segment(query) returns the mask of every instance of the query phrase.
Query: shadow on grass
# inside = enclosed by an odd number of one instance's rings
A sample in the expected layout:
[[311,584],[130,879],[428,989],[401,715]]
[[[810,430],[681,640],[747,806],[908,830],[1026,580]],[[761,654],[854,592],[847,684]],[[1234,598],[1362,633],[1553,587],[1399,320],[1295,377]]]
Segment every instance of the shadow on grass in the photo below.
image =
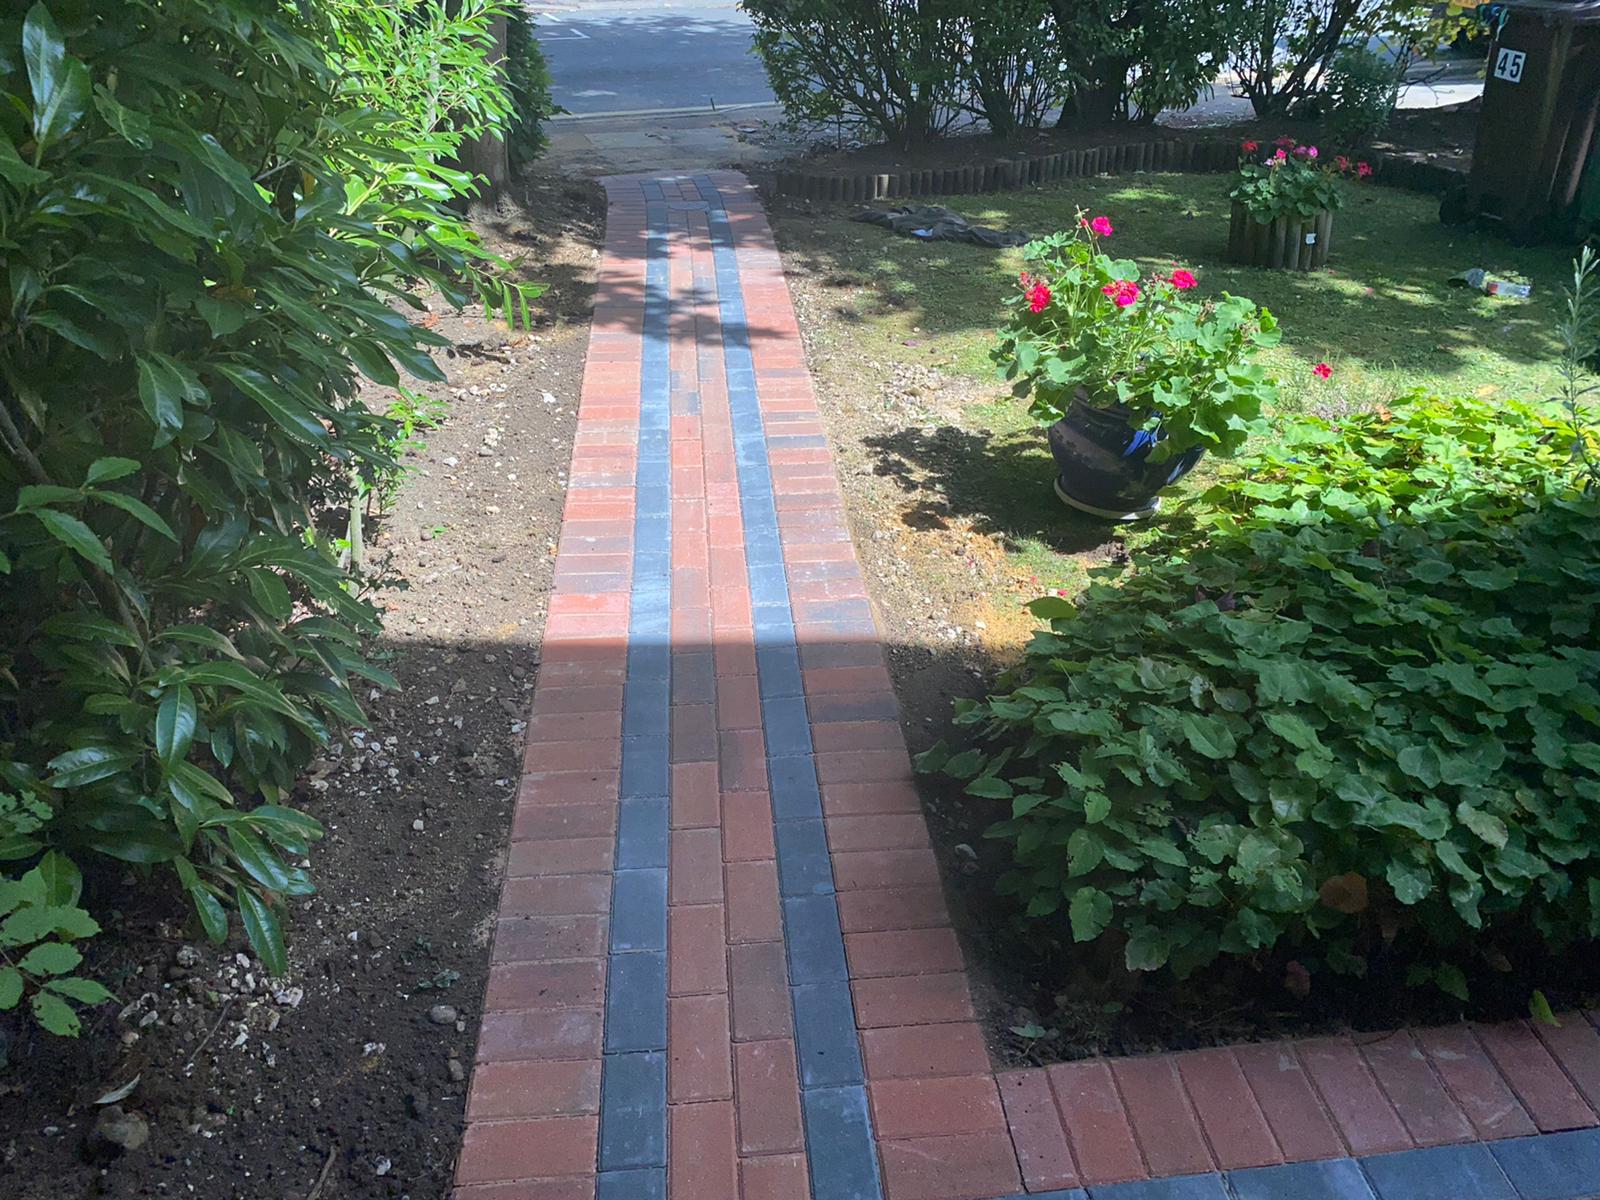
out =
[[[1079,208],[1110,215],[1118,230],[1108,249],[1137,260],[1146,271],[1169,269],[1178,262],[1198,269],[1203,295],[1246,294],[1278,315],[1285,335],[1279,360],[1337,359],[1391,375],[1401,387],[1429,384],[1466,389],[1485,384],[1528,390],[1504,378],[1506,368],[1549,364],[1559,351],[1553,333],[1571,264],[1565,247],[1515,248],[1489,235],[1440,225],[1433,198],[1378,187],[1347,187],[1348,204],[1336,215],[1331,270],[1307,275],[1232,266],[1224,261],[1229,206],[1226,175],[1082,179],[1057,188],[1005,194],[946,198],[945,203],[975,221],[1040,234],[1070,226]],[[956,244],[916,242],[848,221],[848,210],[834,209],[817,218],[778,217],[784,248],[825,284],[857,291],[835,310],[845,320],[862,325],[898,316],[925,334],[958,337],[953,353],[975,364],[981,351],[967,344],[998,326],[1022,255]],[[1534,298],[1525,302],[1498,301],[1450,284],[1450,276],[1476,265],[1531,281]]]

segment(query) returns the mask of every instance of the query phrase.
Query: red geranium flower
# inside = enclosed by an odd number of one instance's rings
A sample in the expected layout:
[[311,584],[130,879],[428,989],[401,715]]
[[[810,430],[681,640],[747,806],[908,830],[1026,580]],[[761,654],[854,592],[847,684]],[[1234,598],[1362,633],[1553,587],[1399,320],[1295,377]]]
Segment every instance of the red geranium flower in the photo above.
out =
[[1346,172],[1350,169],[1351,163],[1349,158],[1344,155],[1338,155],[1335,160],[1337,168],[1340,172]]
[[1313,369],[1313,374],[1320,379],[1326,380],[1331,377],[1332,371],[1331,367],[1325,362],[1319,362]]
[[1179,268],[1173,271],[1169,281],[1175,289],[1184,290],[1197,286],[1197,279],[1189,270]]
[[1254,140],[1244,140],[1241,145],[1242,151],[1246,153],[1254,153],[1260,149],[1260,143]]
[[1357,173],[1359,177],[1364,178],[1369,177],[1373,172],[1373,168],[1365,161],[1357,163]]
[[1042,312],[1050,304],[1052,297],[1051,289],[1041,281],[1034,284],[1027,293],[1030,311],[1034,313]]

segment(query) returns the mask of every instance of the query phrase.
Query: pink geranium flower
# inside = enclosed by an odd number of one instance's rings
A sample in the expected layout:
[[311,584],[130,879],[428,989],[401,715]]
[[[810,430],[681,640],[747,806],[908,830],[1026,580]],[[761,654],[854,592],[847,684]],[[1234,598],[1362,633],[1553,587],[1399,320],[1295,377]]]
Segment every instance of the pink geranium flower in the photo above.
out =
[[1373,172],[1373,168],[1365,161],[1357,163],[1357,173],[1359,177],[1364,178],[1369,177]]
[[1107,216],[1098,216],[1089,221],[1089,226],[1094,233],[1103,237],[1111,236],[1114,232],[1114,227]]
[[1037,314],[1049,306],[1052,298],[1052,292],[1046,283],[1041,281],[1034,284],[1027,292],[1030,311]]
[[1125,308],[1136,302],[1142,293],[1139,287],[1134,281],[1120,281],[1115,283],[1106,285],[1101,289],[1104,294],[1111,298],[1119,308]]
[[1179,290],[1185,290],[1197,286],[1197,279],[1189,270],[1179,268],[1173,271],[1169,281],[1173,287]]
[[1318,379],[1326,380],[1330,378],[1332,373],[1331,367],[1325,362],[1319,362],[1313,369],[1313,373]]

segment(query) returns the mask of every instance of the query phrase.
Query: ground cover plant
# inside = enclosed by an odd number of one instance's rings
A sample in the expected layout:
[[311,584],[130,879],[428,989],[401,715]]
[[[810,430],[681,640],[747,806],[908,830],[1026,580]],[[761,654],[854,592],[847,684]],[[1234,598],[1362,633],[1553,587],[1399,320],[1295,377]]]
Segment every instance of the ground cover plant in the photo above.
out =
[[1600,656],[1589,643],[1600,600],[1599,512],[1564,413],[1551,406],[1415,394],[1374,411],[1333,419],[1301,416],[1196,497],[1119,580],[1096,583],[1077,601],[1048,597],[1033,606],[1052,626],[1032,640],[1024,665],[985,702],[962,705],[955,722],[977,741],[960,752],[932,751],[923,764],[966,779],[969,793],[1011,802],[1011,817],[991,832],[1013,845],[1016,869],[1004,882],[1035,918],[1059,917],[1079,942],[1115,943],[1128,970],[1196,971],[1221,956],[1291,956],[1309,972],[1363,973],[1373,955],[1402,955],[1414,974],[1465,1000],[1467,969],[1535,934],[1554,949],[1600,934],[1600,740]]
[[[107,857],[127,865],[141,884],[184,891],[205,933],[220,942],[237,918],[269,974],[287,967],[277,907],[313,887],[303,863],[322,830],[287,800],[298,773],[338,727],[363,720],[358,698],[391,680],[361,652],[379,614],[334,554],[356,497],[393,473],[397,426],[361,402],[357,371],[384,386],[440,376],[425,350],[439,339],[398,312],[421,284],[461,301],[501,270],[445,204],[471,183],[439,164],[437,132],[450,104],[420,123],[375,101],[360,72],[337,69],[382,40],[384,25],[352,25],[350,8],[285,7],[267,0],[188,0],[161,6],[50,0],[0,22],[8,103],[0,120],[0,226],[9,309],[0,327],[0,575],[0,616],[9,632],[0,661],[0,1008],[24,1004],[51,1031],[76,1032],[75,1005],[104,999],[104,989],[75,977],[76,941],[98,930],[81,903],[78,865]],[[477,96],[485,123],[507,110],[503,97]],[[456,29],[451,45],[470,48],[479,35]],[[475,22],[496,11],[481,3],[464,11]]]

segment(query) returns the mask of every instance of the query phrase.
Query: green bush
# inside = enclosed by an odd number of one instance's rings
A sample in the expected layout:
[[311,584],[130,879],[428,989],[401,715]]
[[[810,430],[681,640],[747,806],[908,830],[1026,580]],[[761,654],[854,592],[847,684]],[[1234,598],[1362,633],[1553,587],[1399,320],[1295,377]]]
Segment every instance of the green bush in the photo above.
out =
[[906,0],[740,0],[755,25],[755,48],[763,61],[772,89],[791,121],[822,124],[838,122],[878,139],[904,146],[916,144],[947,130],[958,114],[958,76],[967,46],[959,4]]
[[1573,427],[1542,409],[1514,403],[1439,399],[1419,394],[1389,410],[1334,422],[1294,419],[1279,446],[1243,460],[1187,509],[1188,522],[1137,559],[1121,586],[1094,584],[1079,605],[1050,597],[1033,608],[1052,622],[996,696],[962,706],[956,720],[977,743],[954,754],[939,746],[921,764],[965,779],[968,793],[1008,804],[1012,814],[990,832],[1012,845],[1015,865],[1003,884],[1034,918],[1119,951],[1127,969],[1192,972],[1223,956],[1291,952],[1311,967],[1359,973],[1376,950],[1404,956],[1415,976],[1461,993],[1464,964],[1501,941],[1537,936],[1553,947],[1600,934],[1600,657],[1592,642],[1600,609],[1600,503],[1572,458]]
[[1073,83],[1070,48],[1062,43],[1048,0],[990,0],[986,3],[956,5],[965,10],[964,39],[970,48],[958,61],[961,107],[984,119],[994,135],[1008,137],[1023,129],[1039,127],[1050,110],[1065,102]]
[[1398,102],[1401,76],[1398,65],[1361,46],[1346,46],[1337,53],[1330,64],[1322,93],[1324,126],[1335,145],[1346,150],[1362,149],[1387,126]]
[[757,27],[756,43],[775,93],[790,119],[803,124],[844,123],[871,138],[905,146],[948,132],[964,112],[982,118],[999,137],[1040,125],[1052,109],[1062,108],[1063,119],[1095,124],[1132,117],[1151,122],[1164,107],[1188,107],[1210,88],[1242,22],[1245,0],[1195,0],[1158,4],[1140,0],[766,0],[740,0]]
[[404,318],[419,283],[468,300],[455,276],[483,253],[445,204],[457,190],[424,148],[395,141],[396,116],[368,105],[339,63],[339,34],[326,6],[284,5],[277,0],[43,0],[1,24],[6,102],[0,112],[0,278],[10,302],[0,322],[0,625],[0,861],[0,1007],[14,1007],[25,993],[48,1028],[73,1030],[51,996],[90,1003],[102,993],[67,983],[68,953],[36,949],[96,932],[78,904],[74,859],[100,854],[130,865],[140,879],[181,887],[210,938],[225,939],[233,909],[269,972],[287,969],[276,908],[313,887],[301,864],[322,828],[288,803],[297,774],[337,728],[363,721],[357,691],[393,683],[362,656],[361,636],[378,631],[378,612],[334,558],[330,541],[355,493],[392,471],[393,424],[365,408],[357,392],[356,369],[388,388],[408,374],[440,379],[424,347],[441,340]]
[[1187,109],[1210,91],[1228,54],[1238,42],[1248,0],[1050,0],[1057,30],[1055,40],[1063,48],[1075,86],[1062,120],[1088,126],[1127,120],[1152,123],[1165,108]]

